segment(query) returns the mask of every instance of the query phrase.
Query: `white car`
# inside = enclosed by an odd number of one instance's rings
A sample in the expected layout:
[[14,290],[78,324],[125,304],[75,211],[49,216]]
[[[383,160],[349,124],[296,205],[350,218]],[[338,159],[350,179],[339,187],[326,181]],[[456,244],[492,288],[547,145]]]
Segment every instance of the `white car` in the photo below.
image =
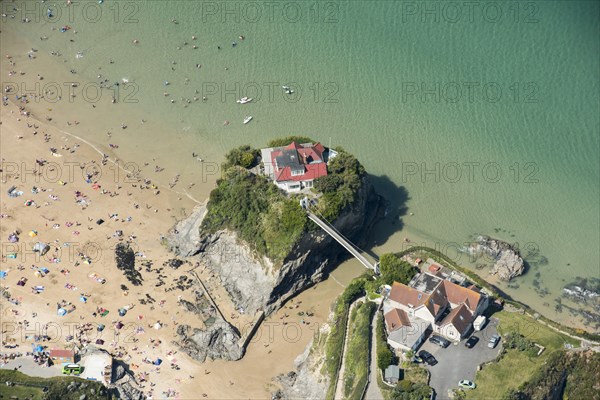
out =
[[495,334],[491,336],[488,342],[488,347],[493,349],[494,348],[495,348],[498,343],[500,339],[500,336],[496,334]]
[[458,386],[463,389],[474,389],[476,388],[476,384],[474,382],[467,380],[461,380],[460,382],[459,380]]

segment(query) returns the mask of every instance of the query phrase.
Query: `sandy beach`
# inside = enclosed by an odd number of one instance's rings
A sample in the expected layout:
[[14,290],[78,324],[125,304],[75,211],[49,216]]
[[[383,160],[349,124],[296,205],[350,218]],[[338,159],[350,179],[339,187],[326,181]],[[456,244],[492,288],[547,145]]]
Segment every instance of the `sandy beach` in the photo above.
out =
[[[4,352],[30,351],[34,335],[48,334],[52,341],[42,344],[52,348],[69,348],[68,335],[75,335],[77,326],[89,325],[92,329],[83,338],[92,342],[99,338],[105,341],[103,347],[136,368],[135,374],[148,373],[154,385],[146,384],[147,393],[159,398],[166,389],[175,389],[181,398],[197,398],[200,389],[210,398],[265,398],[273,388],[271,378],[292,369],[294,358],[302,352],[314,333],[327,319],[330,304],[342,287],[332,279],[306,291],[264,322],[248,348],[246,356],[238,362],[208,361],[201,365],[180,352],[172,343],[178,323],[201,327],[196,317],[177,304],[178,298],[193,300],[191,291],[166,291],[184,271],[195,270],[217,300],[220,310],[235,325],[243,329],[250,317],[237,313],[223,288],[211,279],[211,273],[200,266],[185,263],[178,271],[162,265],[173,257],[161,243],[161,237],[171,229],[175,220],[190,212],[196,204],[191,198],[177,192],[177,187],[154,188],[152,181],[115,172],[114,165],[89,145],[34,118],[21,115],[17,107],[12,105],[2,109],[2,185],[1,202],[2,270],[8,274],[1,282],[11,296],[11,301],[2,298],[2,341],[18,348],[2,348]],[[123,241],[130,242],[136,253],[136,263],[143,277],[143,286],[133,286],[115,266],[114,246]],[[31,252],[33,243],[46,242],[51,248],[44,256]],[[141,361],[146,357],[166,360],[160,368]],[[313,312],[314,316],[306,319],[309,324],[300,324],[299,310]],[[64,316],[57,316],[57,302],[74,311]],[[13,186],[22,195],[10,198],[7,190]],[[117,310],[122,307],[130,308],[125,316],[119,317]],[[109,314],[102,318],[97,312],[100,307],[109,310]],[[107,325],[101,336],[95,329],[98,324]],[[103,284],[89,277],[92,273],[107,281]],[[19,242],[11,243],[7,239],[14,232]],[[87,171],[101,171],[87,180]],[[16,284],[21,278],[28,279],[23,287]],[[151,303],[140,304],[148,296],[155,300]],[[33,288],[42,286],[44,290],[35,295]],[[153,328],[158,321],[163,325],[159,331]],[[151,260],[150,272],[143,264]],[[125,325],[119,330],[114,326],[119,322]],[[44,267],[48,273],[35,274]]]
[[[293,361],[305,348],[315,333],[327,320],[330,305],[347,281],[362,271],[353,261],[342,265],[338,279],[328,280],[304,292],[264,321],[248,347],[244,358],[238,362],[210,361],[200,364],[179,351],[172,342],[179,323],[202,328],[201,320],[178,305],[178,299],[193,301],[192,290],[175,289],[176,280],[193,269],[205,284],[227,320],[242,331],[249,326],[253,316],[238,313],[225,291],[209,271],[192,260],[176,270],[164,265],[173,257],[160,242],[176,222],[190,214],[194,207],[204,202],[218,177],[220,159],[210,146],[198,147],[189,135],[176,133],[157,116],[148,114],[131,104],[115,101],[104,90],[98,101],[91,102],[79,88],[84,82],[66,68],[60,56],[37,51],[32,43],[10,30],[3,30],[2,78],[4,83],[0,130],[1,182],[0,235],[2,239],[2,270],[7,274],[0,282],[11,296],[1,300],[2,354],[30,351],[36,335],[48,335],[50,340],[40,343],[48,348],[68,348],[102,339],[105,344],[99,345],[127,363],[138,378],[149,374],[143,386],[148,397],[161,398],[167,390],[174,389],[177,398],[266,398],[273,389],[272,377],[293,370]],[[142,275],[143,286],[133,286],[116,267],[114,248],[119,242],[128,242],[136,253],[136,266]],[[169,136],[169,145],[143,139],[148,130],[160,131]],[[30,250],[39,241],[51,247],[44,257]],[[315,313],[302,323],[297,311]],[[165,362],[159,367],[143,362],[157,358]],[[59,305],[71,312],[63,316],[56,315]],[[125,316],[117,314],[120,307],[129,309]],[[96,328],[99,324],[107,326],[101,334]],[[110,311],[105,317],[99,315],[103,308]],[[17,285],[21,278],[27,278],[23,286]],[[159,330],[153,329],[158,321],[162,326]],[[14,185],[13,198],[7,193]],[[98,78],[104,73],[98,65]]]

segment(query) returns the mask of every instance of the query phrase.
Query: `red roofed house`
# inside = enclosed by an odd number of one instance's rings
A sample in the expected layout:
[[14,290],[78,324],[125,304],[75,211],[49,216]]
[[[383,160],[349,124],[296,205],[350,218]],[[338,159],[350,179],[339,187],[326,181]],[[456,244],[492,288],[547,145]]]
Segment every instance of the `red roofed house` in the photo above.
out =
[[[435,285],[424,291],[396,282],[392,286],[390,293],[384,304],[384,313],[388,337],[388,343],[395,348],[415,350],[423,340],[427,330],[432,328],[433,332],[438,333],[453,341],[460,341],[469,330],[475,317],[481,314],[488,305],[488,298],[472,287],[466,288],[426,273],[422,276],[430,279]],[[404,329],[412,335],[395,333],[400,329]],[[412,340],[407,340],[407,336],[412,336]],[[406,326],[411,326],[410,330]]]
[[51,349],[49,355],[52,360],[57,361],[64,363],[75,363],[75,355],[74,351],[70,350],[60,349]]
[[[326,160],[329,155],[329,151],[321,143],[311,144],[313,143],[299,144],[294,142],[284,147],[260,149],[265,170],[265,174],[269,175],[277,186],[288,192],[300,191],[305,188],[313,188],[314,180],[327,175],[327,165]],[[332,158],[335,152],[331,152]]]

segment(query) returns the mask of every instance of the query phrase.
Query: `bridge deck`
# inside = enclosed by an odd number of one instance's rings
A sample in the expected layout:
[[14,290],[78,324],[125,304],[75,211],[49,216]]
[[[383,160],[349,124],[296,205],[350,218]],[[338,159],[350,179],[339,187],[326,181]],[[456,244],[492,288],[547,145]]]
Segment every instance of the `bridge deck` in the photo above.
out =
[[320,227],[324,230],[347,250],[362,264],[367,268],[375,270],[375,266],[368,261],[358,250],[347,241],[331,227],[314,214],[307,210],[308,217]]

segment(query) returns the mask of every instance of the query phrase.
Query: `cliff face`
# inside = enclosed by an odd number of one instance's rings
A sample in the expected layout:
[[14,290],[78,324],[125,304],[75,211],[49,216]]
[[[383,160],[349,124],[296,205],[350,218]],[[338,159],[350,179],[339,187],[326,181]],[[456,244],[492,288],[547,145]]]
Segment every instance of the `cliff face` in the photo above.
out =
[[[246,243],[240,241],[234,233],[227,231],[219,231],[213,234],[196,233],[191,227],[199,226],[206,211],[200,206],[190,218],[176,226],[175,231],[168,239],[171,249],[182,256],[196,255],[218,275],[236,306],[252,313],[261,308],[267,315],[279,308],[284,302],[301,291],[323,280],[331,269],[339,262],[349,256],[346,250],[327,234],[319,229],[306,232],[278,267],[267,257],[256,257]],[[359,246],[363,245],[370,230],[379,217],[383,215],[384,205],[383,198],[377,195],[367,178],[365,177],[353,203],[343,211],[333,224],[338,231]]]

